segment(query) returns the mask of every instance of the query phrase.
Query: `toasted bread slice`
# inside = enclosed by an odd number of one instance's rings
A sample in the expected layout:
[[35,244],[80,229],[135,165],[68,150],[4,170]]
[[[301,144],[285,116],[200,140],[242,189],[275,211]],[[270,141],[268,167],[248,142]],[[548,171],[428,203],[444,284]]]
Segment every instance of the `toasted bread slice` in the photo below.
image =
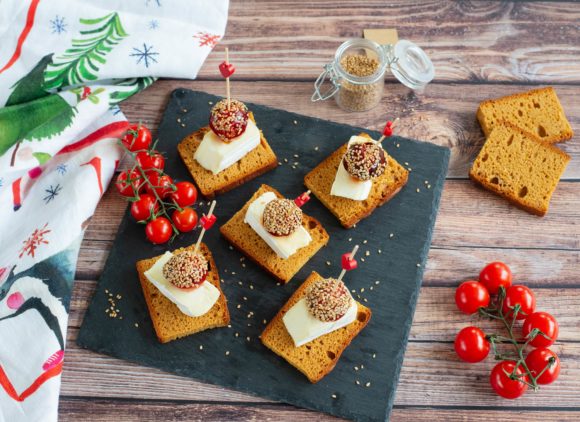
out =
[[261,336],[262,343],[276,354],[282,357],[306,376],[311,383],[316,383],[333,370],[341,355],[351,342],[367,324],[371,317],[371,310],[358,302],[357,303],[358,308],[357,319],[349,325],[315,339],[310,342],[299,347],[295,347],[294,343],[286,328],[282,318],[290,308],[306,295],[308,288],[318,280],[322,278],[318,273],[313,272],[296,291],[273,319],[269,322]]
[[[204,315],[197,317],[193,317],[183,314],[176,305],[161,293],[143,274],[153,266],[160,256],[139,261],[136,264],[140,282],[157,337],[161,343],[164,343],[209,329],[226,326],[230,323],[230,318],[226,298],[220,287],[220,277],[211,253],[205,244],[201,243],[199,250],[209,262],[209,271],[207,277],[207,281],[212,283],[220,292],[220,296],[212,308]],[[177,249],[172,253],[177,254],[187,250],[194,250],[195,244],[186,248]]]
[[573,136],[573,130],[565,115],[555,91],[552,87],[547,87],[491,100],[483,101],[478,108],[477,116],[484,133],[488,137],[495,126],[505,121],[533,135],[546,142],[553,143],[568,140]]
[[[331,189],[334,182],[337,170],[348,147],[348,144],[344,144],[305,176],[304,181],[306,186],[338,219],[343,227],[350,228],[358,222],[369,215],[378,207],[387,202],[397,194],[408,181],[408,171],[389,155],[387,159],[388,165],[384,173],[373,180],[373,185],[368,198],[362,201],[331,195]],[[358,135],[372,139],[368,134],[362,133]]]
[[[205,169],[194,159],[194,155],[204,136],[211,129],[207,126],[189,135],[178,144],[178,152],[192,176],[202,195],[207,199],[211,199],[240,185],[273,169],[279,164],[276,156],[263,135],[262,131],[260,131],[260,144],[236,163],[215,175],[210,171]],[[255,122],[252,112],[249,117]]]
[[282,198],[281,194],[273,188],[264,184],[258,190],[243,207],[226,223],[220,227],[220,232],[230,243],[278,280],[284,283],[288,282],[318,250],[328,243],[329,235],[319,222],[314,218],[304,214],[302,224],[312,237],[312,241],[306,246],[298,250],[287,259],[280,258],[256,232],[243,220],[250,204],[265,192],[274,192],[278,198]]
[[472,166],[469,173],[471,179],[485,188],[507,199],[514,204],[531,213],[542,216],[547,213],[551,197],[570,159],[568,155],[559,149],[514,126],[504,122],[493,129]]

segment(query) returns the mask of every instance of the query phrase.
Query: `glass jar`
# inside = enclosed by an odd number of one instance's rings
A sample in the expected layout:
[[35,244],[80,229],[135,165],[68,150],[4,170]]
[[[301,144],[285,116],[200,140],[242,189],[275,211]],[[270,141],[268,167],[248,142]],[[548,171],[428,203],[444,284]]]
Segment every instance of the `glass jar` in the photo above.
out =
[[[422,49],[408,40],[401,40],[394,45],[386,45],[382,46],[373,41],[363,38],[346,40],[336,51],[333,62],[324,66],[324,70],[317,79],[315,83],[315,91],[312,97],[312,101],[324,100],[334,97],[338,106],[346,111],[366,111],[376,106],[381,100],[383,93],[385,71],[390,70],[399,81],[411,89],[422,89],[434,78],[434,68],[432,62]],[[356,56],[358,62],[364,65],[357,69],[348,71],[345,67],[350,56]],[[321,91],[323,85],[328,77],[332,86],[325,92]],[[368,73],[369,66],[373,67],[373,73]],[[360,76],[353,73],[358,71]]]

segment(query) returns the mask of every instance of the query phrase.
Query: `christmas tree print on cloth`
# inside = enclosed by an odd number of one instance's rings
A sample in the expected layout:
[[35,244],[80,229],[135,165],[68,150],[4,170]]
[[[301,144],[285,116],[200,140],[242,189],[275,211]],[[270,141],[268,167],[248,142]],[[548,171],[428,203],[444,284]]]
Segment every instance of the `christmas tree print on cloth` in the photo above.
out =
[[82,39],[73,39],[71,48],[67,49],[63,55],[57,57],[48,66],[44,74],[45,79],[44,84],[45,90],[80,84],[98,79],[99,66],[106,63],[106,55],[124,38],[128,36],[123,27],[117,13],[112,13],[103,17],[95,19],[80,19],[81,23],[89,27],[81,32]]

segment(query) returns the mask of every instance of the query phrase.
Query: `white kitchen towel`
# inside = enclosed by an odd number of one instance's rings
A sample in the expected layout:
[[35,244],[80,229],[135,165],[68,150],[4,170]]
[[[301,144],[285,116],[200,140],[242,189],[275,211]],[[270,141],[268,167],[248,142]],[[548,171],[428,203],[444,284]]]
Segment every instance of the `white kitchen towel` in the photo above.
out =
[[0,1],[0,422],[57,421],[60,378],[65,351],[67,317],[78,252],[82,235],[121,158],[117,140],[127,128],[128,124],[117,104],[147,87],[158,77],[195,78],[206,57],[223,36],[227,22],[228,0],[1,0]]

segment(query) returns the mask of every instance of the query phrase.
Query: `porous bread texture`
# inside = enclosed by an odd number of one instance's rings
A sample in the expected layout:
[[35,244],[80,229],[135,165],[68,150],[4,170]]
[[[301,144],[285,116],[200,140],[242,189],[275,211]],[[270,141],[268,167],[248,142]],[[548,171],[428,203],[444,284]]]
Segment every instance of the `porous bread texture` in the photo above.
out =
[[263,184],[244,206],[226,223],[220,227],[220,232],[232,245],[270,274],[283,283],[287,283],[302,267],[313,256],[324,246],[328,243],[329,235],[320,223],[314,218],[303,213],[302,225],[309,233],[313,240],[308,245],[299,249],[287,259],[280,258],[256,232],[244,220],[248,208],[253,201],[266,192],[274,192],[278,198],[284,198],[281,194],[270,186]]
[[[197,317],[188,316],[181,312],[177,306],[160,292],[147,278],[144,273],[152,267],[161,256],[143,260],[137,262],[136,267],[143,292],[155,331],[160,342],[164,343],[209,329],[226,326],[230,323],[230,318],[226,298],[221,289],[219,275],[211,253],[205,244],[201,242],[199,250],[207,260],[209,265],[209,271],[206,280],[214,285],[220,292],[220,296],[212,308],[204,315]],[[186,250],[195,250],[195,244],[186,248],[180,248],[171,253],[178,254]]]
[[514,204],[531,213],[542,216],[547,214],[551,197],[570,159],[568,155],[556,147],[541,140],[534,136],[508,123],[504,122],[495,127],[490,134],[470,170],[469,175],[471,179],[485,188],[507,199]]
[[[304,181],[305,186],[336,216],[343,227],[350,228],[364,218],[368,216],[378,207],[386,203],[398,193],[405,185],[408,179],[408,171],[403,167],[391,156],[387,154],[387,167],[382,175],[372,180],[373,184],[368,198],[362,201],[331,195],[331,190],[338,168],[347,149],[349,144],[344,144],[305,176]],[[358,136],[362,136],[372,139],[368,134],[362,133]]]
[[[263,134],[260,130],[260,144],[234,164],[215,175],[210,171],[202,167],[194,158],[194,154],[201,143],[205,134],[210,130],[209,125],[185,137],[178,145],[178,152],[192,176],[202,195],[207,199],[211,199],[218,195],[228,191],[273,169],[279,164],[276,156]],[[250,111],[249,118],[255,122],[253,114]]]
[[568,121],[555,91],[551,86],[546,88],[536,89],[523,93],[515,94],[492,100],[483,101],[478,108],[477,117],[485,135],[489,136],[494,127],[504,121],[509,123],[533,135],[546,142],[552,143],[564,141],[573,137],[573,131]]
[[356,302],[358,307],[357,318],[351,324],[313,340],[299,347],[296,347],[282,319],[288,310],[301,299],[305,297],[308,289],[311,285],[322,278],[318,273],[313,272],[296,291],[273,319],[269,322],[261,336],[262,343],[275,353],[283,358],[307,377],[310,382],[316,383],[333,370],[341,355],[351,342],[368,323],[371,317],[371,310],[358,302]]

